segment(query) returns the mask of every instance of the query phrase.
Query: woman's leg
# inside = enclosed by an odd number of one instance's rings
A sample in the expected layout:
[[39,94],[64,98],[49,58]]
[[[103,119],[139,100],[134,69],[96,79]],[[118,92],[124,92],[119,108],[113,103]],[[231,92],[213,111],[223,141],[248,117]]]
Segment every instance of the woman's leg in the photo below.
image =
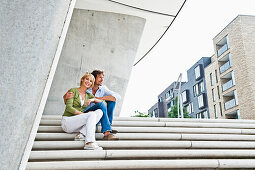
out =
[[67,117],[63,117],[61,123],[62,129],[66,132],[68,133],[79,132],[81,128],[83,128],[84,124],[85,126],[87,122],[87,120],[89,116],[86,112],[85,114],[76,115],[76,116]]
[[86,125],[84,125],[80,131],[80,132],[86,136],[85,143],[94,142],[95,142],[95,138],[96,124],[100,119],[101,118],[103,114],[102,110],[98,109],[93,112],[86,113],[84,113],[88,115],[88,116],[87,120]]

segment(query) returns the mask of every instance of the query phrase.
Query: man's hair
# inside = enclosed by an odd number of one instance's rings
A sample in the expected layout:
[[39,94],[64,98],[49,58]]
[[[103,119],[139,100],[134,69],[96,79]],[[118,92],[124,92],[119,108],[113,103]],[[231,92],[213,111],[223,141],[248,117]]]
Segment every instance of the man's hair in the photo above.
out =
[[93,70],[93,72],[91,73],[96,79],[97,77],[97,75],[103,74],[104,76],[104,71],[100,70]]

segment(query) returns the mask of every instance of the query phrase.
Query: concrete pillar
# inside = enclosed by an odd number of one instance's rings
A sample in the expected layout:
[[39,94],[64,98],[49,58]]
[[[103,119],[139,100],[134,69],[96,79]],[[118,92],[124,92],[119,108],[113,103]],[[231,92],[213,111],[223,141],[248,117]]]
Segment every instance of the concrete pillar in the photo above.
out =
[[1,112],[0,125],[1,129],[0,132],[1,136],[0,141],[0,170],[13,170],[18,169],[34,120],[44,89],[49,71],[54,57],[65,19],[70,4],[70,0],[65,1],[61,0],[42,0],[38,1],[32,0],[15,0],[17,1],[2,0],[0,7],[0,87],[0,108]]
[[[54,114],[62,115],[64,111],[65,107],[62,96],[72,87],[78,87],[80,79],[87,71],[91,72],[94,69],[100,69],[105,71],[105,79],[104,84],[110,89],[119,93],[123,100],[126,89],[132,68],[136,53],[143,30],[145,19],[133,16],[126,15],[108,12],[94,11],[82,9],[75,9],[73,13],[65,42],[51,88],[44,112],[45,115]],[[122,100],[117,105],[115,112],[115,116],[119,116]]]

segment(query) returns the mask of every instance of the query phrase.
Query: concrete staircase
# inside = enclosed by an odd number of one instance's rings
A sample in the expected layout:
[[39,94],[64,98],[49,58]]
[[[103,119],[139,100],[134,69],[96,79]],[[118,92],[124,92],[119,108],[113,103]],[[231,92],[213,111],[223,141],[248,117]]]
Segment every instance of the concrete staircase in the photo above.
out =
[[120,132],[116,135],[121,139],[118,141],[102,141],[103,136],[100,132],[100,126],[98,127],[96,135],[97,143],[105,149],[102,151],[89,151],[83,150],[84,141],[73,141],[75,134],[67,134],[63,132],[60,126],[61,116],[49,116],[43,115],[40,125],[26,169],[172,169],[177,169],[181,168],[190,169],[208,169],[231,168],[229,169],[239,168],[243,169],[247,168],[251,168],[255,169],[255,120],[231,120],[187,119],[148,118],[115,118],[112,127]]

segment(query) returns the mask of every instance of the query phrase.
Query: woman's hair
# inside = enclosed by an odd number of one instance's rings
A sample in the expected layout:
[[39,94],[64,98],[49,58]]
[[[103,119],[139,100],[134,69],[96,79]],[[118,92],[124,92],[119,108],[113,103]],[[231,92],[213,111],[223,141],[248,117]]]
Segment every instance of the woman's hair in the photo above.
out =
[[80,87],[82,85],[82,81],[86,78],[90,76],[91,76],[92,80],[92,84],[90,88],[94,86],[95,78],[92,74],[87,72],[80,80]]

